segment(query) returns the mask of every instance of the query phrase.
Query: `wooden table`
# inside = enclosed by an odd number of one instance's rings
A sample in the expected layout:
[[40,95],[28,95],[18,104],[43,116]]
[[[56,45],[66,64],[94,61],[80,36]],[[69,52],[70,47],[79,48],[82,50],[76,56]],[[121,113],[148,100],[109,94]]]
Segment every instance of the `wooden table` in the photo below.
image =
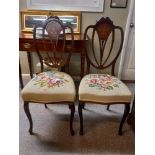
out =
[[[19,36],[19,51],[26,51],[27,53],[29,67],[31,79],[33,76],[32,64],[31,53],[36,51],[35,50],[35,49],[33,41],[33,34],[31,33],[20,33]],[[84,74],[84,70],[85,54],[84,43],[83,39],[83,35],[81,34],[74,34],[74,48],[72,50],[73,53],[80,53],[81,57],[81,68],[80,77],[82,78]],[[22,89],[23,87],[22,73],[20,63],[19,64],[19,73],[20,85]],[[45,51],[44,46],[40,45],[39,50],[41,51]],[[66,44],[70,42],[70,38],[68,36],[67,39]],[[68,48],[68,52],[70,49],[71,48]]]

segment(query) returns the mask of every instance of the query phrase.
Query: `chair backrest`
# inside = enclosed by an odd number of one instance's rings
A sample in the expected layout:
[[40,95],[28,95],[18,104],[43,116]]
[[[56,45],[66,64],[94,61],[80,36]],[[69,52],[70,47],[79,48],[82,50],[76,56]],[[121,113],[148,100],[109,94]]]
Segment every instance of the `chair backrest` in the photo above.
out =
[[[41,72],[44,71],[44,67],[45,65],[52,68],[57,68],[59,69],[67,66],[68,71],[69,69],[69,62],[71,57],[72,51],[72,49],[74,45],[74,39],[73,30],[71,27],[67,26],[64,25],[60,19],[56,16],[50,16],[44,23],[37,25],[35,25],[33,32],[34,44],[37,54],[38,54],[41,65]],[[67,45],[66,45],[66,29],[70,29],[70,32],[67,36],[70,40],[67,43]],[[67,47],[70,47],[70,50],[67,50]],[[40,49],[44,49],[44,51],[42,50]]]
[[90,70],[90,66],[92,66],[97,69],[101,70],[111,67],[111,74],[114,75],[115,64],[117,59],[118,59],[120,53],[121,53],[124,37],[123,29],[119,26],[115,26],[111,20],[107,16],[106,18],[102,17],[95,25],[91,25],[87,27],[84,34],[85,46],[86,50],[87,68],[87,72],[88,74]]

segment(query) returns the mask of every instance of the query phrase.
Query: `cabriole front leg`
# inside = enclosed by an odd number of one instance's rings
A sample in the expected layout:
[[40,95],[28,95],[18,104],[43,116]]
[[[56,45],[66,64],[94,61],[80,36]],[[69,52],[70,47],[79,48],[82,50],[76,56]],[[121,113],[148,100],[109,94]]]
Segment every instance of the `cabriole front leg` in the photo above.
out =
[[130,104],[125,104],[125,107],[123,117],[121,121],[118,133],[121,137],[122,134],[122,131],[123,125],[129,113],[130,109]]
[[30,125],[29,132],[32,136],[33,133],[32,131],[33,127],[33,124],[31,116],[29,109],[29,102],[24,102],[24,110],[28,118]]

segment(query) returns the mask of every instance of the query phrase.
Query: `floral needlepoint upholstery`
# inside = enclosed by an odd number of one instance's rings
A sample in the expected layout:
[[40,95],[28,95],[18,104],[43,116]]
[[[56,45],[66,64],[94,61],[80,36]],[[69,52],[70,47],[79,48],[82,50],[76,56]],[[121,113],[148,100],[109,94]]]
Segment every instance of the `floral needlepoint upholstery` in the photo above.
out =
[[79,99],[82,101],[86,101],[103,102],[107,103],[114,102],[130,102],[132,97],[132,95],[130,91],[125,84],[115,77],[107,74],[87,74],[82,80],[79,87]]
[[41,87],[49,87],[47,88],[55,87],[59,87],[64,84],[64,83],[69,82],[65,77],[64,73],[60,73],[60,72],[56,74],[56,72],[45,72],[41,73],[32,80],[35,82],[34,85],[37,85]]
[[93,87],[97,89],[101,89],[105,91],[108,90],[113,90],[114,88],[118,88],[120,83],[118,79],[110,75],[104,74],[99,75],[101,74],[94,75],[96,74],[92,75],[89,75],[86,80],[86,83],[90,86],[88,87]]
[[41,102],[45,103],[54,102],[69,101],[73,102],[75,99],[75,86],[73,81],[71,77],[67,74],[63,72],[51,71],[47,71],[49,72],[43,72],[34,77],[24,88],[21,93],[24,100],[25,101]]

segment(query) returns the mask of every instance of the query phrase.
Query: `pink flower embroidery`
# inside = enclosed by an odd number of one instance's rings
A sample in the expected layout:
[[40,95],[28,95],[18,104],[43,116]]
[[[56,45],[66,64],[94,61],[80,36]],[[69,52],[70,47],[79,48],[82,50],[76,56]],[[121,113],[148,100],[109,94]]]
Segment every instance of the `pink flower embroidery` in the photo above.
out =
[[59,86],[65,84],[63,83],[68,82],[64,77],[64,76],[63,74],[57,75],[59,74],[55,74],[58,72],[44,72],[42,73],[37,76],[36,77],[34,80],[35,81],[34,85],[39,85],[41,87],[45,87],[45,86],[49,88],[52,87],[58,86],[59,88]]
[[90,82],[95,84],[96,83],[100,81],[97,79],[91,79]]
[[94,74],[90,75],[86,80],[86,82],[89,86],[90,87],[94,87],[98,89],[107,90],[113,90],[114,88],[118,88],[120,83],[117,78],[114,77],[110,75],[104,74],[101,75],[97,74],[96,75]]

